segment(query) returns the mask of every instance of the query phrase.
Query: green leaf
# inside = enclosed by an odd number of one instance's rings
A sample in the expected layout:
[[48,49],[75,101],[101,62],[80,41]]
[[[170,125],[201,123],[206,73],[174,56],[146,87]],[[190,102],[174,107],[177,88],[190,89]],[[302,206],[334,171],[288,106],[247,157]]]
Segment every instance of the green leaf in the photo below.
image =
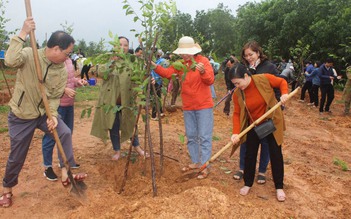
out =
[[145,5],[148,10],[153,10],[153,5],[151,4],[147,4]]
[[79,117],[84,118],[85,114],[86,114],[86,110],[84,108],[81,113],[81,116]]
[[91,107],[87,109],[87,114],[88,118],[90,118],[92,111],[92,107]]
[[180,71],[184,68],[184,64],[180,61],[175,61],[177,62],[174,62],[171,64],[176,70]]
[[138,87],[134,87],[133,90],[137,92],[142,92],[143,91],[142,88]]
[[179,136],[179,139],[182,144],[186,143],[185,142],[185,136],[181,134],[177,135]]

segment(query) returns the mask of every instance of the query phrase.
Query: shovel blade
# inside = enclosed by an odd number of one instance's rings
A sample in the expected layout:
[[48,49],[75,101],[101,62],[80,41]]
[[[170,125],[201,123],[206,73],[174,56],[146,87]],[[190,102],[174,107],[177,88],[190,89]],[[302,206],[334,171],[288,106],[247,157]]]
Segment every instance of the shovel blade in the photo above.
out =
[[194,178],[198,176],[199,174],[199,172],[191,172],[193,173],[189,173],[181,176],[177,178],[176,178],[175,182],[180,183],[189,181],[189,180]]
[[87,188],[86,184],[84,182],[80,181],[79,182],[73,183],[72,182],[72,186],[70,192],[70,193],[75,195],[76,196],[80,198],[86,198],[85,191]]

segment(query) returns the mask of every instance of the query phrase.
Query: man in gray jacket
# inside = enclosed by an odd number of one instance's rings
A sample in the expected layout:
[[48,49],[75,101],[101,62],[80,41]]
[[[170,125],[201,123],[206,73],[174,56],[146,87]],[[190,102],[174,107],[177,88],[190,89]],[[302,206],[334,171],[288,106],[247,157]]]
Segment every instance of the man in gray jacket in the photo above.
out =
[[[44,133],[49,133],[56,128],[65,153],[70,165],[76,165],[73,156],[71,131],[58,116],[57,109],[59,105],[60,98],[63,94],[67,79],[67,72],[65,68],[64,61],[69,57],[74,45],[74,39],[69,35],[62,31],[57,31],[53,33],[47,43],[46,47],[39,50],[38,54],[43,74],[43,83],[49,103],[50,110],[53,116],[52,121],[47,118],[40,90],[38,84],[38,78],[35,69],[35,65],[32,48],[22,48],[28,34],[35,29],[35,21],[30,17],[25,20],[19,35],[12,38],[5,57],[5,64],[10,67],[18,68],[16,79],[16,84],[12,98],[9,103],[11,110],[8,116],[8,123],[11,146],[9,155],[3,180],[3,193],[0,199],[0,207],[9,207],[12,203],[12,187],[18,184],[18,177],[27,155],[28,150],[36,128],[41,129]],[[62,167],[62,183],[68,184],[67,170]],[[87,175],[81,173],[74,176],[76,179],[83,180]]]

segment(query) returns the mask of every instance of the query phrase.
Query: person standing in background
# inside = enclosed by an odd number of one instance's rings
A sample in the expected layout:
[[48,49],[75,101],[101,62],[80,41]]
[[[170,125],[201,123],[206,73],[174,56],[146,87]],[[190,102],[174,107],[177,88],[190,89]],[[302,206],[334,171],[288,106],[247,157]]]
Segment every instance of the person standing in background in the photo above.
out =
[[[68,75],[66,87],[63,95],[60,100],[60,104],[57,110],[62,120],[67,126],[71,130],[71,134],[73,134],[74,120],[74,102],[76,93],[75,88],[78,87],[83,86],[88,84],[86,80],[82,79],[75,78],[75,72],[74,67],[70,59],[66,59],[66,61],[64,62]],[[43,162],[45,168],[44,175],[48,181],[57,181],[57,176],[53,170],[52,165],[52,159],[53,151],[55,144],[55,140],[48,134],[44,134],[42,142]],[[62,159],[60,154],[58,152],[59,164],[61,168],[63,165]],[[72,169],[79,168],[80,165],[75,162],[71,166]]]
[[[222,68],[224,72],[224,78],[226,86],[227,92],[227,94],[230,93],[232,94],[234,87],[235,87],[231,81],[229,75],[229,70],[238,63],[239,63],[238,59],[236,58],[234,54],[233,53],[230,57],[225,60],[222,64]],[[228,96],[225,100],[225,104],[223,110],[223,111],[228,117],[230,114],[230,103],[232,99],[232,95],[228,95]]]

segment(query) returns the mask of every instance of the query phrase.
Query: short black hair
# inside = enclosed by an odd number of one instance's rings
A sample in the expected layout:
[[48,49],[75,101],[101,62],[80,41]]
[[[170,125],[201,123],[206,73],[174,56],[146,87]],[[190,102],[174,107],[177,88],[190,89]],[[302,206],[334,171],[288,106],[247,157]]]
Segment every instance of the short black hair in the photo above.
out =
[[334,61],[331,57],[327,57],[329,58],[326,58],[325,63],[334,63]]
[[47,43],[47,47],[50,48],[52,48],[56,46],[60,46],[58,47],[63,50],[67,49],[70,45],[75,43],[75,42],[74,38],[67,33],[63,31],[55,31],[50,37]]
[[141,50],[143,49],[139,47],[137,47],[134,52],[136,53],[140,51]]

